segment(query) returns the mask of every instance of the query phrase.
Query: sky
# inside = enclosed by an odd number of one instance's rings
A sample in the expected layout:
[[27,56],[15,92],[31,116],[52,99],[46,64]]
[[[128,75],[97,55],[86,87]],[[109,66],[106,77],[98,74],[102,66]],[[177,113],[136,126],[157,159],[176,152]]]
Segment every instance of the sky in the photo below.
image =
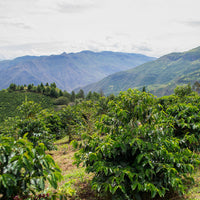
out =
[[159,57],[168,53],[185,51],[200,46],[200,0],[0,0],[0,59],[10,59],[25,55],[46,55],[76,52],[84,50],[101,51],[113,51],[146,54],[144,55]]

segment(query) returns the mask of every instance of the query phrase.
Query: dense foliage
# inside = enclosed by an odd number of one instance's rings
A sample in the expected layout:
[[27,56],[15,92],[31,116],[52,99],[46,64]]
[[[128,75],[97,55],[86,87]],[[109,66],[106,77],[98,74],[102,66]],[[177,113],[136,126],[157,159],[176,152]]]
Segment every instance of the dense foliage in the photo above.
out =
[[17,195],[21,197],[28,198],[31,194],[35,195],[36,191],[37,192],[43,191],[45,187],[45,182],[47,181],[55,188],[57,188],[57,183],[61,176],[60,169],[55,163],[51,156],[45,153],[46,147],[41,143],[34,147],[32,143],[27,140],[26,137],[16,140],[11,137],[5,137],[0,134],[0,189],[1,187],[0,193],[4,196],[1,198],[7,200],[12,199]]
[[[189,149],[191,143],[182,145],[183,139],[176,137],[177,128],[174,124],[175,120],[169,108],[166,114],[156,98],[148,93],[142,92],[135,90],[128,90],[127,92],[123,92],[116,98],[108,102],[108,110],[106,114],[102,115],[101,119],[96,125],[99,131],[92,135],[87,135],[84,140],[80,145],[81,149],[76,155],[76,163],[79,165],[82,161],[88,172],[93,172],[95,175],[92,182],[94,188],[100,191],[109,193],[111,199],[145,199],[146,195],[148,199],[157,195],[164,196],[168,190],[171,192],[176,191],[183,193],[185,189],[184,185],[186,180],[191,179],[190,174],[194,171],[194,167],[199,164],[199,157]],[[184,139],[186,137],[186,132],[179,129]],[[191,105],[184,105],[189,109]],[[199,134],[199,127],[196,129]],[[73,143],[77,146],[77,141]],[[199,144],[199,140],[195,140]]]
[[[92,112],[95,105],[93,101],[83,102],[73,106],[67,106],[57,112],[52,109],[43,109],[39,104],[32,101],[28,101],[26,97],[25,100],[21,105],[17,107],[17,115],[13,117],[4,120],[4,121],[0,126],[0,132],[2,147],[1,155],[5,155],[0,158],[1,172],[0,185],[4,188],[0,193],[0,199],[2,194],[3,195],[2,199],[21,199],[34,198],[39,199],[44,197],[48,199],[46,194],[36,195],[35,193],[44,190],[44,181],[48,180],[52,186],[57,187],[57,182],[60,177],[60,173],[59,169],[50,156],[45,154],[45,150],[50,150],[55,148],[54,143],[55,140],[68,136],[69,137],[69,141],[73,139],[80,139],[81,133],[91,128],[93,123],[91,115],[96,114]],[[12,170],[6,172],[11,166]],[[40,163],[36,160],[40,158]],[[12,182],[15,178],[17,180],[12,183]],[[34,196],[30,197],[32,192]]]
[[[77,165],[84,164],[88,173],[92,172],[94,175],[92,182],[93,188],[99,192],[107,196],[108,199],[138,199],[150,199],[158,196],[163,197],[168,193],[179,192],[181,195],[186,190],[185,183],[193,180],[191,175],[200,163],[200,160],[198,155],[200,143],[199,137],[200,127],[200,98],[198,93],[192,91],[191,85],[176,87],[174,95],[158,98],[148,93],[130,89],[126,92],[122,92],[117,96],[111,95],[105,98],[102,93],[89,92],[86,96],[82,90],[77,95],[73,92],[66,96],[60,92],[61,97],[56,98],[58,104],[64,105],[61,109],[50,107],[45,109],[39,104],[30,100],[26,97],[24,102],[17,108],[15,116],[6,119],[0,125],[0,138],[1,142],[0,149],[0,185],[3,189],[3,199],[24,197],[33,193],[37,198],[38,192],[44,190],[44,182],[49,181],[55,188],[60,177],[60,173],[59,169],[50,156],[45,153],[46,148],[47,150],[55,149],[54,142],[67,136],[79,150],[75,155]],[[56,85],[46,86],[43,87],[49,87],[56,88]],[[12,95],[12,92],[3,91]],[[49,176],[45,170],[49,170]]]

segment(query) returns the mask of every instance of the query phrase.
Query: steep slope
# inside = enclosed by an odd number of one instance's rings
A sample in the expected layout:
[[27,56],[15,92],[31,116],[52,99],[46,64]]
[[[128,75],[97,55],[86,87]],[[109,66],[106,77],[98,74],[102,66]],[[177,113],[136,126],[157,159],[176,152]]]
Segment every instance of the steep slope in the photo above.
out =
[[146,86],[147,90],[159,96],[167,95],[171,93],[178,83],[179,85],[191,82],[192,83],[195,81],[200,81],[200,47],[181,53],[172,53],[164,56],[154,61],[149,62],[132,69],[125,71],[116,73],[107,77],[100,81],[94,84],[89,85],[83,88],[86,92],[91,90],[92,91],[98,91],[102,90],[106,94],[114,93],[115,94],[120,92],[129,88],[136,88],[140,89],[144,86]]
[[7,88],[11,83],[20,84],[20,85],[25,84],[33,83],[35,85],[48,82],[49,83],[55,82],[59,88],[69,91],[73,90],[74,88],[83,86],[100,80],[110,74],[120,71],[129,69],[149,61],[151,60],[155,60],[155,58],[144,56],[146,55],[114,52],[101,52],[97,53],[90,51],[83,51],[78,53],[72,53],[68,54],[64,53],[60,55],[42,56],[38,57],[34,56],[26,56],[17,58],[13,60],[5,61],[0,61],[0,89]]

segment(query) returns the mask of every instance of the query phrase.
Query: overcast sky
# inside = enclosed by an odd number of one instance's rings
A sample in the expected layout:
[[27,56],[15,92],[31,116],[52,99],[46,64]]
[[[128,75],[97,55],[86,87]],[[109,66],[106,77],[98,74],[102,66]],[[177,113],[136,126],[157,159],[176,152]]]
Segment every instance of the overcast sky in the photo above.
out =
[[0,0],[0,58],[12,58],[24,55],[45,55],[75,52],[85,50],[102,51],[106,50],[139,53],[158,57],[165,54],[176,51],[185,51],[200,46],[200,0]]

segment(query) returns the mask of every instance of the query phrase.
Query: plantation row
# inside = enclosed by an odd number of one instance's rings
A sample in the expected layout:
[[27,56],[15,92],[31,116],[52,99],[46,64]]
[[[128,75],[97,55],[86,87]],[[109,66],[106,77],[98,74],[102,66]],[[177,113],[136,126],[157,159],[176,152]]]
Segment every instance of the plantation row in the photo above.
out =
[[71,94],[66,91],[63,91],[57,88],[55,83],[50,84],[46,83],[45,86],[42,82],[39,86],[35,86],[32,84],[27,85],[29,86],[23,85],[17,85],[12,83],[9,87],[10,88],[0,91],[0,122],[2,122],[8,117],[13,117],[19,114],[16,108],[22,104],[25,99],[27,99],[27,101],[34,101],[35,103],[39,103],[43,109],[49,108],[53,108],[53,107],[57,109],[56,106],[59,109],[68,105],[69,104],[77,104],[81,102],[83,100],[87,100],[98,101],[103,94],[104,93],[90,92],[86,95],[85,96],[83,90],[80,90],[76,95],[74,91],[71,92]]
[[68,136],[73,145],[77,150],[75,156],[77,167],[82,163],[88,173],[94,173],[91,183],[94,190],[103,195],[105,199],[113,199],[117,200],[132,199],[148,199],[152,198],[163,197],[167,194],[177,192],[183,194],[186,189],[186,183],[193,181],[192,174],[200,164],[199,151],[200,113],[200,98],[198,94],[192,91],[191,87],[189,86],[176,87],[174,95],[158,98],[148,93],[135,90],[129,90],[125,92],[121,92],[118,96],[101,97],[97,100],[84,100],[79,103],[72,106],[68,106],[61,110],[55,111],[52,109],[42,109],[39,104],[31,101],[25,101],[22,105],[18,107],[18,115],[8,119],[3,122],[0,127],[0,184],[2,199],[52,199],[58,197],[61,199],[67,199],[67,194],[60,190],[55,193],[49,193],[45,191],[45,183],[49,182],[52,187],[57,188],[58,182],[62,179],[60,168],[56,165],[51,156],[45,153],[48,150],[55,149],[54,142],[59,139]]

